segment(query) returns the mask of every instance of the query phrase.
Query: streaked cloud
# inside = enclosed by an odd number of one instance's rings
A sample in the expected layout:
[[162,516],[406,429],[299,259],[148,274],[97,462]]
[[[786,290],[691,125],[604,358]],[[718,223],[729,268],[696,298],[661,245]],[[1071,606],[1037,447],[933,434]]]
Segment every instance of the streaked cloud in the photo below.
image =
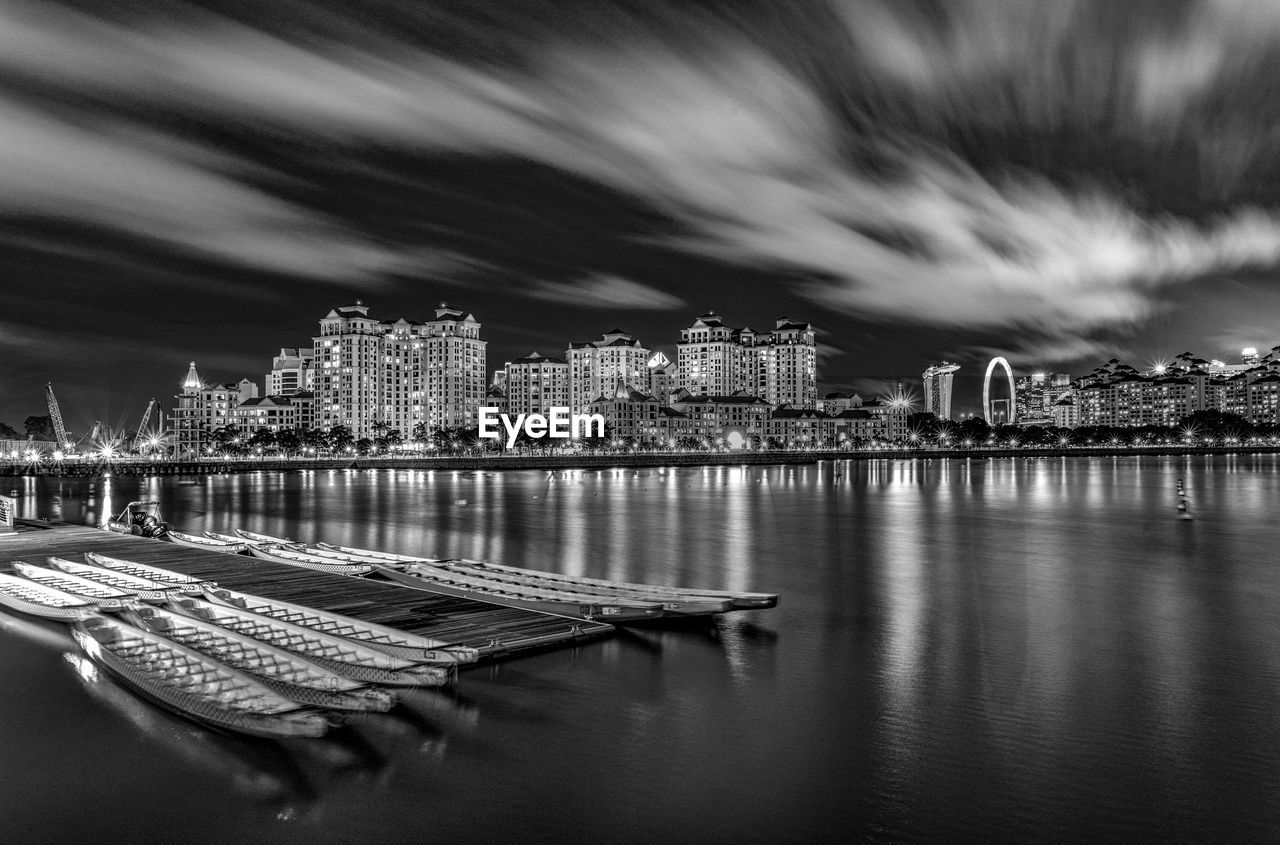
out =
[[0,350],[12,354],[18,352],[34,355],[43,358],[50,356],[64,356],[68,359],[82,357],[82,353],[72,353],[67,344],[65,334],[53,326],[46,328],[34,327],[10,321],[0,321]]
[[1100,361],[1114,357],[1137,362],[1131,350],[1112,341],[1079,337],[1052,338],[1040,337],[1027,337],[1013,340],[1009,346],[973,346],[964,350],[963,359],[984,368],[992,357],[1005,357],[1015,371],[1015,375],[1020,375],[1028,368],[1040,368],[1083,360]]
[[595,274],[568,282],[537,281],[521,288],[520,293],[542,300],[593,309],[621,310],[671,310],[687,306],[684,300],[650,286],[612,274]]
[[283,201],[221,171],[234,163],[211,151],[113,120],[60,119],[25,107],[11,99],[0,99],[0,213],[77,220],[164,242],[232,264],[325,280],[374,279],[383,268],[398,262],[397,252],[358,238],[329,220]]
[[[359,160],[372,145],[439,155],[524,159],[581,177],[643,202],[675,225],[647,243],[727,263],[801,277],[803,296],[849,316],[973,328],[1005,327],[1044,348],[1088,353],[1099,329],[1129,329],[1163,310],[1170,287],[1201,275],[1280,264],[1280,216],[1268,198],[1239,194],[1280,136],[1280,118],[1250,98],[1251,82],[1272,71],[1280,51],[1280,13],[1263,0],[1198,0],[1178,16],[1082,0],[1047,3],[955,2],[941,16],[933,3],[834,1],[814,8],[829,14],[830,32],[788,26],[786,13],[768,19],[684,14],[677,5],[641,25],[620,11],[607,27],[562,34],[548,24],[487,32],[502,59],[482,61],[351,22],[348,34],[286,38],[270,27],[179,6],[152,20],[124,22],[37,2],[0,8],[0,71],[64,92],[66,103],[43,109],[11,97],[0,102],[0,209],[13,214],[63,215],[151,237],[232,264],[329,282],[440,272],[448,280],[493,269],[481,250],[433,253],[433,245],[378,238],[336,201],[325,209],[291,198],[289,177],[253,155],[182,134],[183,122],[253,128],[299,146],[324,145],[335,159]],[[606,271],[588,278],[536,281],[526,292],[583,308],[680,308],[685,299]],[[1117,181],[1107,152],[1169,162],[1150,184]],[[1055,137],[1105,140],[1073,162],[1058,162]],[[1007,147],[979,154],[952,139],[991,134]],[[1170,194],[1190,196],[1176,209],[1161,206]],[[1038,160],[1016,145],[1046,144]]]

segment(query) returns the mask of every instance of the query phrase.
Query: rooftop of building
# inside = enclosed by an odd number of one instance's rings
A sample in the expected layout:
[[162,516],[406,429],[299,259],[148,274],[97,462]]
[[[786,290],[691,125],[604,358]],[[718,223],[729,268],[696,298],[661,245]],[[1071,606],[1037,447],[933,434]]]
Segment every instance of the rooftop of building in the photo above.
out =
[[239,407],[244,408],[286,406],[292,406],[292,402],[291,397],[282,395],[267,395],[269,396],[253,397],[247,398],[240,403]]
[[565,360],[561,358],[553,356],[545,356],[535,350],[528,355],[514,360],[509,363],[512,364],[566,364]]
[[652,396],[619,381],[611,393],[599,395],[593,402],[627,401],[634,402],[654,402],[658,401]]
[[280,352],[276,359],[306,359],[311,360],[314,356],[314,350],[310,348],[281,348]]
[[374,319],[368,317],[369,308],[358,299],[354,304],[336,307],[329,312],[324,319],[338,319],[342,318],[353,319]]
[[822,412],[812,409],[795,408],[787,404],[783,404],[773,410],[770,416],[773,419],[825,419],[829,416]]
[[643,349],[641,342],[628,334],[615,331],[605,334],[600,340],[583,342],[569,342],[568,349],[600,348],[617,347],[623,346]]
[[435,317],[430,322],[476,322],[473,315],[458,309],[449,307],[446,302],[441,302],[439,307],[435,309]]

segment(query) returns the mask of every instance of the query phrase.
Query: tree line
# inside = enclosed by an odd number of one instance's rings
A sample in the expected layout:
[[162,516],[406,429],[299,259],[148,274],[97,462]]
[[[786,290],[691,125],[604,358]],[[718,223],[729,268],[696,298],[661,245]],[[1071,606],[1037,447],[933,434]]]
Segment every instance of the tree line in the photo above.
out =
[[[354,454],[362,456],[399,451],[403,449],[421,449],[460,454],[503,449],[505,441],[479,438],[476,428],[431,427],[424,423],[416,424],[407,439],[400,430],[382,422],[374,422],[371,426],[373,437],[356,438],[348,426],[338,425],[325,430],[301,427],[273,431],[267,428],[248,431],[235,426],[219,427],[208,434],[204,450],[206,455],[244,456],[258,454],[293,456]],[[530,438],[521,431],[514,449],[550,448],[562,442]],[[584,438],[576,442],[591,447],[599,447],[607,441],[609,433],[607,425],[604,438]]]
[[8,423],[0,422],[0,440],[26,440],[30,438],[37,440],[53,442],[56,438],[51,417],[47,415],[40,416],[30,415],[23,421],[24,431],[20,433]]
[[1150,445],[1187,443],[1195,445],[1227,444],[1280,438],[1280,427],[1272,424],[1253,424],[1239,415],[1207,409],[1182,418],[1173,426],[1083,426],[1072,428],[1045,426],[991,425],[981,418],[971,418],[959,421],[941,420],[929,413],[911,415],[908,419],[908,435],[898,441],[904,445],[920,444],[960,448],[976,446],[1071,447],[1119,445]]

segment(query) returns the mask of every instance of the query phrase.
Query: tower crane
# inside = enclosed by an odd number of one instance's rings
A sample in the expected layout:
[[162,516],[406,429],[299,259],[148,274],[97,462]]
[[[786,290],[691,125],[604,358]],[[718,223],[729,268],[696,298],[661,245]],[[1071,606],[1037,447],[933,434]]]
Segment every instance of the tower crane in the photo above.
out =
[[47,403],[55,433],[55,438],[60,449],[69,449],[73,447],[67,431],[50,381],[46,390]]
[[150,401],[139,425],[133,443],[133,450],[140,451],[143,444],[143,440],[147,425],[157,404],[157,400],[153,398]]

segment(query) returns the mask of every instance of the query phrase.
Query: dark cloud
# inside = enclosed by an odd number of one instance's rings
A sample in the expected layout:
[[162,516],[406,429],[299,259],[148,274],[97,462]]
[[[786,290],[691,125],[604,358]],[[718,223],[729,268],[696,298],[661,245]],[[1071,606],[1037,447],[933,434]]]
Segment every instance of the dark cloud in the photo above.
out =
[[[825,356],[822,377],[833,384],[919,368],[945,351],[1004,350],[1015,362],[1064,363],[1150,342],[1143,335],[1170,325],[1170,309],[1194,306],[1203,278],[1255,277],[1280,262],[1280,214],[1276,212],[1280,11],[1263,0],[992,2],[663,3],[659,2],[385,3],[289,2],[11,2],[0,8],[0,250],[11,280],[37,295],[8,315],[1,348],[33,373],[55,358],[38,312],[57,315],[63,337],[115,331],[174,351],[151,362],[128,361],[140,381],[165,384],[182,375],[145,370],[233,352],[227,364],[258,355],[258,378],[275,348],[307,343],[317,318],[339,301],[363,295],[385,317],[419,317],[446,296],[493,327],[540,321],[521,337],[491,335],[491,366],[523,350],[526,337],[585,339],[608,327],[607,305],[631,315],[651,346],[672,348],[678,328],[707,307],[757,324],[784,310],[824,326],[850,354]],[[8,387],[2,419],[38,406],[39,375]],[[1177,347],[1229,341],[1244,329],[1223,324],[1189,327]],[[87,283],[104,292],[84,308]]]

